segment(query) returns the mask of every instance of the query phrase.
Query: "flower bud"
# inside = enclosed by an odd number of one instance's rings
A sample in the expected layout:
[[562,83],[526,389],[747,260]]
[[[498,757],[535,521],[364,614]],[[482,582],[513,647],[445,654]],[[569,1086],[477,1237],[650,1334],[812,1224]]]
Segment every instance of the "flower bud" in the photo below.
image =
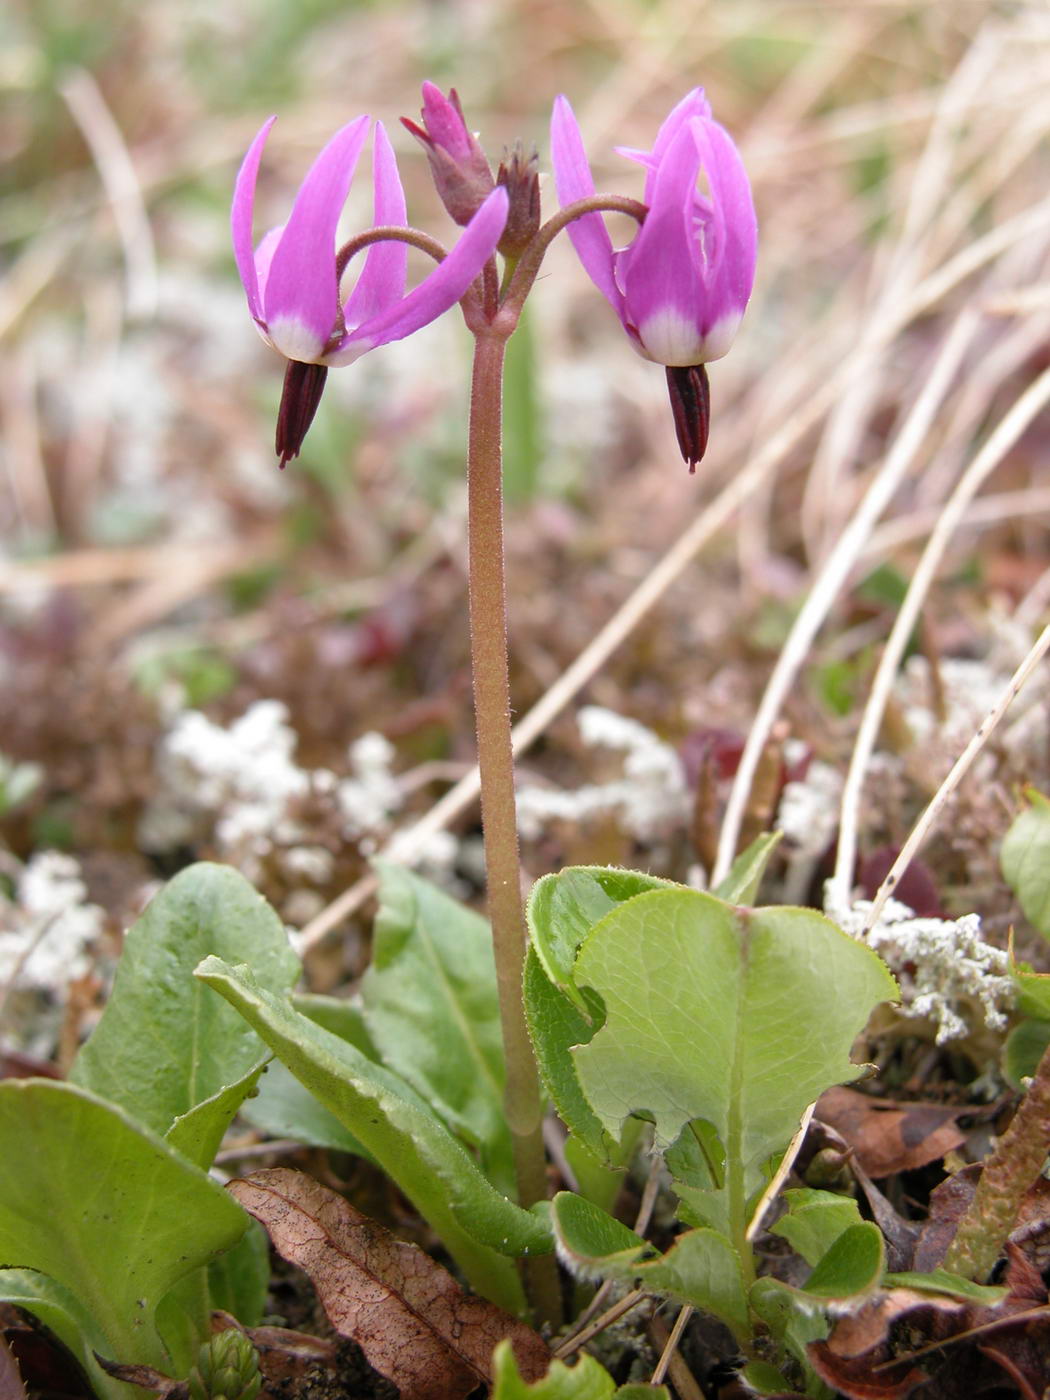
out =
[[539,157],[535,151],[527,158],[523,155],[522,144],[518,143],[500,164],[497,175],[497,185],[506,188],[509,199],[508,219],[498,249],[506,257],[517,260],[532,240],[540,226],[540,196],[537,166]]
[[191,1371],[187,1382],[191,1400],[254,1400],[261,1386],[262,1380],[259,1370],[257,1351],[247,1335],[236,1328],[231,1328],[215,1335],[200,1348],[197,1366]]
[[467,130],[457,92],[451,88],[447,99],[433,83],[425,82],[423,86],[422,126],[404,117],[402,123],[424,148],[439,196],[454,222],[466,226],[495,186],[489,163],[475,136]]

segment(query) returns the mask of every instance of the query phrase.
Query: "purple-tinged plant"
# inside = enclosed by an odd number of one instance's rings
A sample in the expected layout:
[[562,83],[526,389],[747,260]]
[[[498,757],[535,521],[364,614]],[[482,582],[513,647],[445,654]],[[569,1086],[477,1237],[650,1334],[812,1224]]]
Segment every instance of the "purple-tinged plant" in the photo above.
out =
[[[329,367],[349,364],[373,348],[407,336],[442,314],[463,296],[493,252],[506,223],[507,195],[496,189],[482,202],[456,245],[418,287],[406,295],[407,244],[394,238],[371,245],[361,273],[349,297],[343,303],[339,284],[344,265],[336,250],[336,229],[368,131],[369,118],[363,115],[340,130],[321,151],[299,189],[288,222],[268,232],[253,251],[252,229],[255,187],[263,148],[274,119],[266,121],[246,154],[236,181],[231,218],[234,252],[251,313],[263,338],[288,360],[275,444],[282,463],[297,455],[320,400]],[[377,228],[405,224],[405,199],[394,155],[382,124],[376,122],[373,152],[374,218]]]
[[428,81],[423,84],[422,126],[407,118],[401,118],[402,124],[420,143],[425,151],[437,191],[451,217],[459,224],[466,225],[495,187],[490,164],[475,135],[468,131],[458,95],[454,88],[445,96],[436,85]]
[[[733,341],[751,293],[755,272],[757,229],[749,182],[737,149],[725,129],[713,119],[702,89],[696,88],[679,103],[660,127],[652,152],[619,151],[646,166],[644,223],[628,247],[615,251],[600,213],[589,213],[569,224],[569,234],[587,272],[617,313],[634,346],[646,357],[666,367],[679,444],[692,470],[706,446],[709,403],[704,363],[724,356]],[[594,196],[594,184],[577,122],[566,97],[557,98],[552,117],[552,159],[558,196],[563,206]],[[701,172],[707,179],[708,195],[697,189]]]

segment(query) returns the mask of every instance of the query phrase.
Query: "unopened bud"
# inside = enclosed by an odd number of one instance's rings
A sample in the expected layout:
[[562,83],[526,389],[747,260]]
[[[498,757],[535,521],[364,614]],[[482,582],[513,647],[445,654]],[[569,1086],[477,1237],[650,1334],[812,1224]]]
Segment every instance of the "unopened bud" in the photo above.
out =
[[704,363],[690,366],[666,366],[666,375],[678,445],[691,473],[704,455],[708,441],[710,422],[710,396],[709,383]]
[[236,1328],[230,1328],[215,1335],[200,1348],[197,1366],[191,1371],[187,1381],[191,1400],[255,1400],[262,1383],[256,1349],[248,1336]]
[[439,196],[452,218],[463,227],[468,223],[495,186],[489,163],[475,136],[467,129],[457,92],[452,88],[447,98],[433,83],[425,82],[423,86],[422,126],[404,117],[402,123],[424,148]]
[[535,236],[540,224],[540,196],[538,170],[538,156],[535,151],[527,159],[519,142],[499,166],[496,183],[507,189],[509,200],[508,218],[498,249],[506,258],[517,259]]

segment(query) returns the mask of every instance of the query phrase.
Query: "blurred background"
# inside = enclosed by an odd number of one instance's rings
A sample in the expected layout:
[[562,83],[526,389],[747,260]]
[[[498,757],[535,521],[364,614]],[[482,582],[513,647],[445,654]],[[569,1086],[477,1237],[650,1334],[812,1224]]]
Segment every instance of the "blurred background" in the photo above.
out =
[[[422,79],[455,89],[494,163],[515,139],[539,150],[546,212],[555,207],[547,153],[550,104],[565,91],[583,128],[599,188],[640,197],[641,179],[615,146],[648,147],[669,108],[698,83],[743,150],[761,223],[758,284],[734,350],[712,368],[713,426],[708,458],[691,478],[677,455],[662,371],[637,357],[563,238],[552,249],[509,358],[506,453],[514,697],[519,716],[543,696],[690,529],[680,569],[654,588],[652,607],[569,692],[522,759],[522,784],[537,790],[524,851],[530,877],[570,860],[623,861],[680,879],[710,862],[725,787],[764,686],[806,593],[881,467],[960,316],[970,314],[953,374],[913,444],[893,502],[866,536],[774,726],[777,784],[817,761],[841,775],[875,661],[921,548],[975,453],[1049,363],[1050,14],[1043,3],[744,0],[371,0],[8,0],[0,16],[0,434],[0,824],[9,954],[25,969],[35,930],[55,907],[83,915],[58,963],[94,997],[98,964],[71,951],[114,936],[156,881],[201,855],[238,863],[295,927],[315,927],[324,986],[361,967],[369,906],[359,899],[331,952],[316,920],[367,871],[367,859],[459,779],[474,759],[466,626],[463,458],[471,342],[457,314],[333,374],[301,458],[279,473],[272,444],[283,366],[252,329],[229,247],[228,206],[238,162],[264,118],[277,112],[256,195],[256,233],[282,220],[313,155],[336,128],[363,111],[386,122],[400,156],[412,223],[449,242],[454,235],[400,116],[418,117]],[[886,721],[925,704],[934,738],[884,742],[901,760],[873,775],[861,821],[863,851],[899,842],[940,776],[939,763],[1026,649],[1049,608],[1047,415],[1033,411],[998,458],[950,543],[910,647],[912,689]],[[1007,823],[1014,783],[1046,779],[1045,723],[998,754],[996,774],[958,815],[935,880],[943,904],[997,911],[991,841]],[[478,818],[470,806],[412,853],[449,887],[470,898],[479,888]],[[371,221],[369,180],[357,180],[343,220],[348,234]],[[583,702],[646,727],[626,733],[576,723]],[[835,814],[795,887],[815,890]],[[748,815],[760,827],[777,803],[767,792]]]

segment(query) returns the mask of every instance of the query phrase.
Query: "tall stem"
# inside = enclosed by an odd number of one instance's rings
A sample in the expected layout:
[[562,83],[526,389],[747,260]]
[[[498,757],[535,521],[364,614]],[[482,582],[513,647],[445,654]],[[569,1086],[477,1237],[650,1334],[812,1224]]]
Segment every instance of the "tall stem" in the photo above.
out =
[[[502,385],[506,332],[493,330],[476,334],[469,429],[468,466],[468,532],[470,627],[481,803],[488,890],[506,1068],[505,1113],[512,1137],[519,1203],[526,1208],[547,1195],[540,1084],[525,1019],[522,988],[526,942],[522,903],[512,750],[503,531],[501,440],[502,418]],[[526,1284],[537,1312],[553,1321],[558,1312],[557,1276],[552,1258],[526,1261]]]

